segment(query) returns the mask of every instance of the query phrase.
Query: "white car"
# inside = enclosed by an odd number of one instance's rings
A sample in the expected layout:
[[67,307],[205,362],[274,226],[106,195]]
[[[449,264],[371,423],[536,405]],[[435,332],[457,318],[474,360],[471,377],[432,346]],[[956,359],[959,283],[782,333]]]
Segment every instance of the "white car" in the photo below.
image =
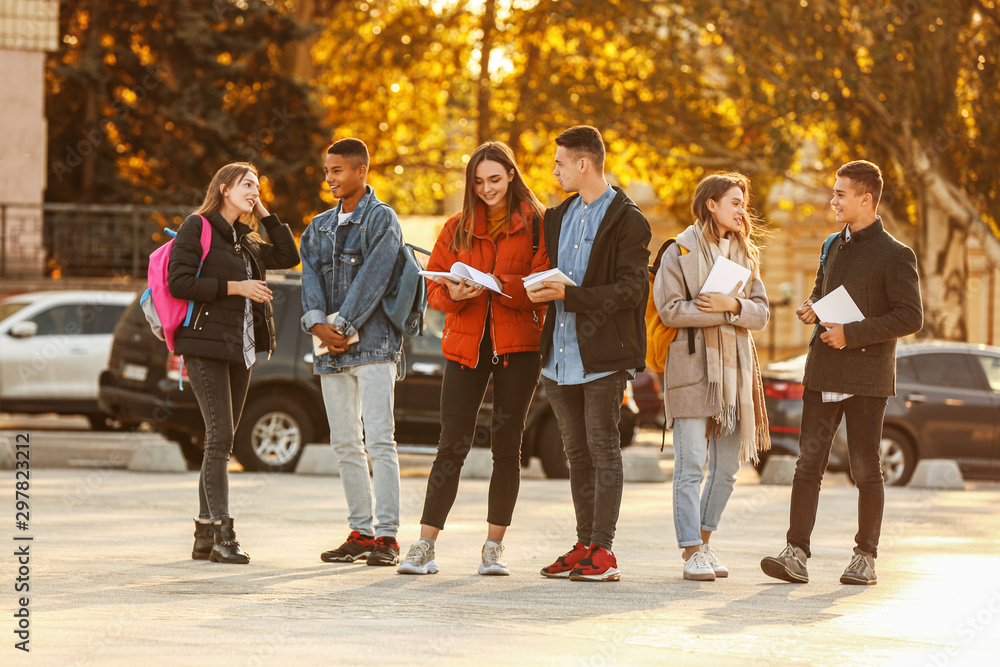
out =
[[51,291],[20,294],[0,300],[0,412],[78,414],[87,416],[94,428],[107,428],[107,418],[98,408],[99,375],[107,365],[115,326],[124,310],[136,297],[131,291]]

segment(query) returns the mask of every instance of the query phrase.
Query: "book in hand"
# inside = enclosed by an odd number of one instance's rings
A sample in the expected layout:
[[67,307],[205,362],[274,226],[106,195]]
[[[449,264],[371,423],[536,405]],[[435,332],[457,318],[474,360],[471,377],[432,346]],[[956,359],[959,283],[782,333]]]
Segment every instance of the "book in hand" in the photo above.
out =
[[[317,335],[312,335],[313,349],[314,356],[321,356],[329,353],[329,349],[323,346],[322,340]],[[339,311],[327,316],[326,321],[329,325],[333,323],[339,314]],[[347,340],[350,345],[359,342],[359,334],[356,333]]]
[[716,292],[729,295],[738,284],[743,288],[751,275],[751,270],[724,257],[718,256],[700,292],[705,293]]
[[840,285],[825,296],[812,304],[812,309],[819,321],[831,324],[843,324],[865,320],[864,316],[844,286]]
[[458,284],[464,279],[473,286],[482,287],[498,293],[504,296],[508,296],[501,291],[500,287],[494,278],[488,274],[480,271],[462,262],[455,262],[447,272],[429,271],[425,270],[418,272],[421,275],[441,284],[444,279]]
[[526,292],[533,292],[544,288],[543,282],[552,282],[561,283],[568,286],[577,286],[576,283],[558,268],[553,268],[548,270],[534,273],[522,278]]

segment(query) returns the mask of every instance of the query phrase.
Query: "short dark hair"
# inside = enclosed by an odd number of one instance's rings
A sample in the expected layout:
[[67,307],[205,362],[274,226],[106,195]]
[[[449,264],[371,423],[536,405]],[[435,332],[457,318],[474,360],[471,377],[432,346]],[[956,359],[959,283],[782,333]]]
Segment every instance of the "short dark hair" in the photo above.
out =
[[598,167],[603,168],[605,157],[605,147],[599,130],[592,126],[580,125],[569,128],[556,137],[556,144],[565,148],[586,155]]
[[856,160],[842,165],[835,174],[839,177],[848,178],[855,184],[855,194],[869,193],[873,196],[874,208],[878,206],[884,186],[881,169],[873,163],[865,160]]
[[328,148],[327,153],[342,156],[353,163],[358,166],[362,165],[369,167],[369,153],[365,143],[361,140],[356,138],[346,138],[337,141]]

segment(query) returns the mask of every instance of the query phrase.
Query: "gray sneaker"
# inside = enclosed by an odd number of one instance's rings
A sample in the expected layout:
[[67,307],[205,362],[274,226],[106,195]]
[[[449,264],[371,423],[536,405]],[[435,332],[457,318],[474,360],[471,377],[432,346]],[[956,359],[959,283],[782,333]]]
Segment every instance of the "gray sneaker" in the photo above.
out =
[[434,559],[435,555],[434,548],[429,544],[421,540],[411,545],[406,556],[397,569],[397,573],[402,574],[412,574],[416,575],[433,574],[438,573],[438,567]]
[[480,575],[494,575],[505,576],[509,575],[509,569],[503,557],[504,546],[501,544],[495,546],[485,545],[482,550],[481,562],[478,569]]
[[776,557],[765,557],[761,562],[761,569],[767,575],[774,578],[793,583],[808,583],[808,575],[806,564],[807,558],[803,550],[788,544],[782,552]]
[[874,558],[867,554],[855,553],[850,563],[839,580],[843,584],[868,585],[873,585],[877,583],[877,579],[874,567]]

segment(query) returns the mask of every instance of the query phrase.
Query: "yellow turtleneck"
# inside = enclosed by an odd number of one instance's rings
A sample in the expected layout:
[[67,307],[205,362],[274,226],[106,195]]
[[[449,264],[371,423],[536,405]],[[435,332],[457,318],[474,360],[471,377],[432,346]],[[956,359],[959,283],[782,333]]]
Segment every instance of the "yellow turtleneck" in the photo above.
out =
[[507,211],[503,208],[501,208],[496,211],[487,210],[487,232],[493,239],[497,238],[499,234],[506,225],[508,216],[507,215]]

